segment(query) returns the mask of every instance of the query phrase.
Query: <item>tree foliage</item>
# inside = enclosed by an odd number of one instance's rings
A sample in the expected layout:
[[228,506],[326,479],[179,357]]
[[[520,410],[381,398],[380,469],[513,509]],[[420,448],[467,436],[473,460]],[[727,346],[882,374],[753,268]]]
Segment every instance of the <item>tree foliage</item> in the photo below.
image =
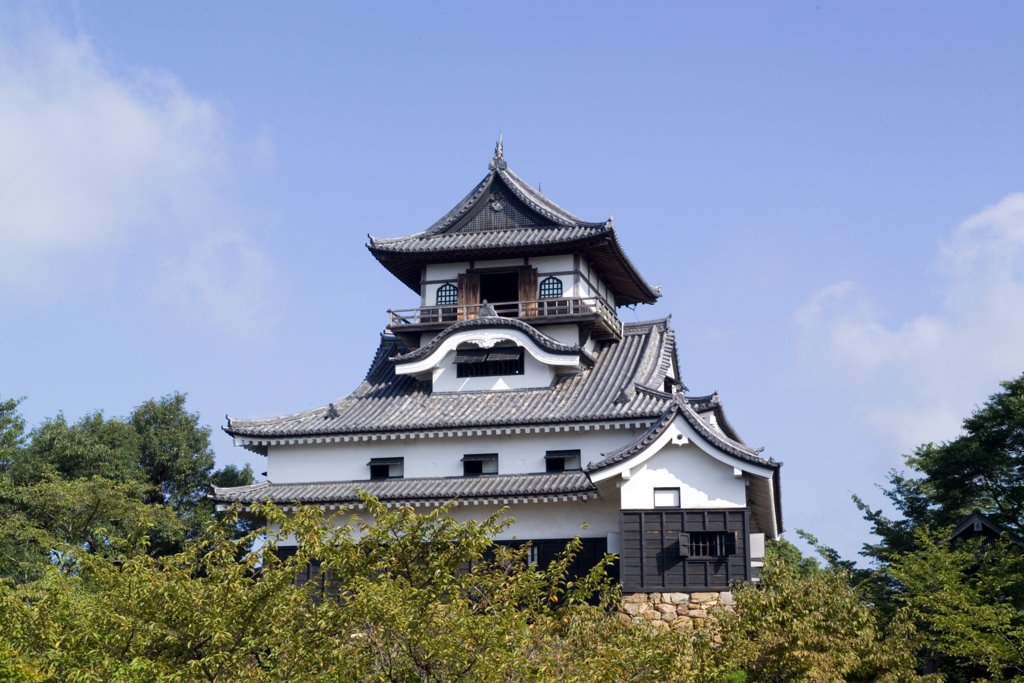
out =
[[[963,435],[946,443],[921,445],[905,461],[913,474],[891,472],[884,492],[900,515],[893,518],[855,498],[878,540],[864,546],[864,555],[876,561],[873,599],[882,615],[909,619],[919,634],[920,667],[941,672],[947,681],[1024,680],[1024,548],[1017,537],[1024,529],[1024,375],[1001,384],[1002,388],[963,422]],[[1006,532],[1003,539],[952,539],[952,531],[976,509]]]
[[93,412],[70,424],[62,414],[47,420],[26,435],[24,421],[17,411],[19,400],[0,401],[0,575],[24,582],[39,577],[48,565],[62,559],[66,547],[92,552],[109,552],[113,539],[147,539],[150,554],[170,553],[180,548],[185,538],[198,535],[214,511],[205,494],[211,482],[252,483],[252,470],[229,467],[214,473],[209,429],[198,424],[198,415],[187,412],[183,394],[174,394],[139,405],[129,418],[105,418],[101,412]]
[[921,681],[914,672],[913,629],[905,619],[882,624],[874,610],[851,585],[849,574],[840,567],[820,568],[786,541],[770,544],[760,585],[744,585],[736,591],[736,613],[723,617],[724,647],[750,682],[827,681]]
[[[568,574],[577,543],[548,568],[530,565],[523,550],[497,546],[490,540],[507,522],[496,516],[481,522],[456,523],[442,507],[423,515],[409,508],[390,509],[367,497],[361,512],[338,523],[312,507],[287,515],[270,505],[257,510],[272,526],[249,538],[234,538],[231,518],[214,523],[178,553],[157,558],[124,543],[120,555],[81,554],[72,571],[52,566],[38,582],[0,587],[0,622],[14,625],[0,634],[0,671],[17,672],[21,680],[210,681],[469,681],[627,680],[646,681],[721,681],[724,663],[711,630],[661,631],[626,623],[610,610],[616,595],[600,567],[582,578]],[[296,554],[275,553],[277,542],[285,538],[300,540]],[[296,582],[312,565],[315,581]]]
[[865,555],[884,562],[901,553],[914,550],[917,529],[937,530],[954,527],[974,510],[979,510],[1004,529],[1019,536],[1024,535],[1024,374],[1001,384],[1003,390],[989,397],[988,401],[963,422],[963,435],[942,444],[925,443],[906,459],[906,464],[916,474],[912,476],[897,472],[889,472],[889,487],[882,490],[901,516],[895,520],[857,500],[879,541],[865,547]]
[[947,534],[936,534],[920,528],[916,535],[916,549],[897,557],[883,569],[899,587],[891,598],[915,624],[921,636],[922,651],[928,667],[944,671],[948,681],[993,681],[1024,680],[1024,551],[1011,543],[977,539],[951,544]]

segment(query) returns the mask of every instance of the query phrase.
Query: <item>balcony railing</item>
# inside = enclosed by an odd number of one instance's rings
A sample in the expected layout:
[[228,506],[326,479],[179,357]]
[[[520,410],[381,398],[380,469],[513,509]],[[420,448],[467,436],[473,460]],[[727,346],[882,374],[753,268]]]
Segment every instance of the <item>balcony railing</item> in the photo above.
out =
[[450,305],[430,306],[412,309],[389,310],[389,325],[394,331],[412,326],[436,326],[479,317],[481,309],[485,306],[492,306],[497,316],[522,319],[591,318],[596,317],[600,325],[616,338],[621,337],[622,325],[614,311],[601,297],[584,298],[561,298],[488,304]]

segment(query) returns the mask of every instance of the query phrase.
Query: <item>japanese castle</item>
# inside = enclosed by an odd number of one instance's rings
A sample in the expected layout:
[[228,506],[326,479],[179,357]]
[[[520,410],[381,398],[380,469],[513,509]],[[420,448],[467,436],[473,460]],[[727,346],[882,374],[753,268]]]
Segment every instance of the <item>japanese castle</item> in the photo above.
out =
[[546,562],[574,536],[582,537],[581,570],[609,551],[620,556],[616,570],[625,592],[722,591],[735,581],[756,580],[766,541],[781,534],[780,463],[745,444],[726,418],[718,394],[690,396],[680,376],[675,335],[668,319],[623,324],[616,313],[619,307],[655,303],[661,292],[645,280],[624,252],[611,220],[587,223],[557,205],[508,169],[500,139],[485,177],[442,218],[422,232],[395,238],[369,238],[369,253],[419,297],[414,308],[388,310],[389,322],[363,381],[349,396],[289,415],[260,419],[229,419],[225,429],[238,445],[265,456],[267,481],[249,486],[214,489],[212,496],[219,506],[269,500],[285,506],[310,503],[332,509],[358,505],[361,490],[390,505],[429,508],[454,500],[453,517],[479,520],[506,506],[514,521],[496,542],[530,544],[531,557]]

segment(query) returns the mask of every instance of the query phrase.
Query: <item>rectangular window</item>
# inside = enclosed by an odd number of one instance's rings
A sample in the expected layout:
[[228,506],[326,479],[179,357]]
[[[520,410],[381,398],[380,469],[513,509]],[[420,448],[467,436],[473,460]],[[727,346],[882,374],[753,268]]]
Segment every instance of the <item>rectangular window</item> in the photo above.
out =
[[514,346],[512,347],[497,347],[490,349],[481,349],[477,348],[457,350],[454,361],[456,365],[458,378],[484,377],[489,376],[520,375],[524,374],[524,353],[522,347]]
[[581,469],[581,457],[580,450],[554,450],[545,452],[546,472],[577,471]]
[[493,453],[487,454],[466,454],[462,459],[465,476],[491,475],[498,473],[498,454]]
[[724,557],[736,554],[736,537],[734,532],[718,532],[698,531],[688,533],[689,539],[688,548],[690,557]]
[[368,464],[370,471],[370,480],[381,480],[395,478],[402,478],[404,475],[404,458],[398,457],[393,458],[372,458]]
[[680,489],[677,487],[673,488],[654,488],[654,508],[679,508],[680,504]]

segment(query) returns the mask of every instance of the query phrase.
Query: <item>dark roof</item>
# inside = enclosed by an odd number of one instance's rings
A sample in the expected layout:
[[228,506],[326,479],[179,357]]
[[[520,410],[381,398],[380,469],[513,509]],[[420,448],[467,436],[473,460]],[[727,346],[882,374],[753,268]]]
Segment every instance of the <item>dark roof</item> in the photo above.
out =
[[593,355],[593,367],[583,367],[578,373],[558,377],[546,388],[472,392],[433,392],[429,382],[419,381],[408,375],[395,375],[393,359],[409,352],[399,339],[384,334],[366,378],[349,397],[292,415],[253,420],[229,419],[225,431],[250,448],[258,449],[273,439],[346,435],[360,435],[431,430],[584,423],[616,420],[639,420],[645,423],[658,418],[673,399],[671,394],[663,392],[666,374],[675,363],[675,337],[666,320],[625,324],[621,341],[604,341]]
[[488,174],[448,213],[423,232],[397,238],[369,238],[368,248],[382,265],[414,291],[420,292],[421,269],[424,264],[499,258],[506,256],[524,257],[554,254],[585,253],[613,292],[618,305],[655,302],[661,292],[646,282],[630,261],[618,242],[612,221],[585,222],[560,207],[535,190],[506,166],[500,139]]
[[307,504],[350,503],[359,501],[359,492],[365,492],[383,501],[445,501],[455,499],[497,499],[531,497],[571,496],[595,493],[597,489],[583,472],[575,472],[432,478],[422,478],[301,483],[279,483],[264,482],[248,486],[223,488],[214,486],[210,499],[220,503],[239,503],[272,502],[280,504],[302,503]]
[[675,394],[667,407],[658,420],[649,427],[647,431],[634,442],[622,448],[605,454],[599,461],[588,464],[583,470],[589,473],[597,471],[628,459],[644,450],[662,434],[674,420],[677,415],[681,415],[693,428],[712,444],[724,452],[754,464],[778,469],[782,464],[760,456],[761,449],[752,448],[715,429],[701,418],[689,399],[684,394]]
[[1004,538],[1017,546],[1024,548],[1024,541],[1005,530],[998,524],[976,509],[971,513],[953,530],[950,537],[952,541],[957,541],[980,537],[986,539]]

